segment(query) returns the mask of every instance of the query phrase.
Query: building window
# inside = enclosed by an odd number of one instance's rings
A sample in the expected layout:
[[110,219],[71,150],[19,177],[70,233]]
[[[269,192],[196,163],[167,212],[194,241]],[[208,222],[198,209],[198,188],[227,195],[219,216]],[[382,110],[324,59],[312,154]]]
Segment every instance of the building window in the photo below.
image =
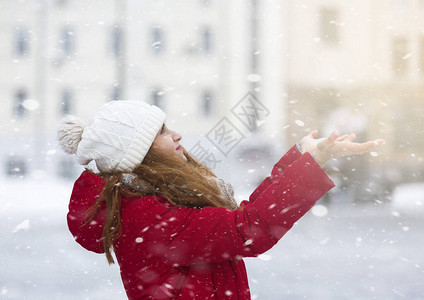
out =
[[27,29],[18,27],[15,31],[14,38],[14,54],[17,56],[23,56],[28,54],[30,45],[29,38],[29,32]]
[[321,10],[320,19],[320,37],[323,42],[332,43],[338,43],[340,38],[339,33],[339,12],[335,9],[325,8]]
[[212,44],[211,37],[212,39],[211,29],[207,26],[205,26],[202,30],[201,34],[202,34],[201,38],[201,42],[200,47],[202,52],[205,53],[210,53],[212,48]]
[[75,48],[75,41],[74,32],[67,26],[61,29],[60,38],[59,43],[63,53],[68,56],[72,54],[74,52]]
[[14,100],[13,111],[13,115],[17,118],[21,119],[25,117],[27,113],[27,111],[25,107],[24,106],[24,102],[27,97],[27,94],[25,90],[21,89],[20,89],[15,93]]
[[163,104],[164,92],[160,89],[156,89],[151,92],[151,94],[152,104],[164,110],[164,102]]
[[213,96],[211,91],[210,90],[206,90],[202,92],[201,104],[202,114],[207,117],[211,115],[213,111]]
[[158,27],[153,27],[151,30],[151,46],[155,55],[158,55],[162,53],[164,48],[164,34],[163,29],[162,29]]
[[7,161],[6,168],[6,173],[7,175],[12,177],[19,176],[24,176],[27,172],[27,167],[25,159],[21,157],[18,157],[10,156]]
[[408,70],[409,55],[408,48],[408,42],[406,38],[404,37],[396,37],[393,41],[393,49],[392,53],[393,57],[393,69],[395,74],[399,76],[401,76],[405,75]]
[[64,89],[61,93],[60,111],[62,115],[64,115],[71,114],[72,110],[72,94],[70,90],[66,89]]
[[116,25],[112,28],[111,37],[111,44],[112,54],[116,57],[118,57],[122,55],[123,45],[123,33],[122,28]]

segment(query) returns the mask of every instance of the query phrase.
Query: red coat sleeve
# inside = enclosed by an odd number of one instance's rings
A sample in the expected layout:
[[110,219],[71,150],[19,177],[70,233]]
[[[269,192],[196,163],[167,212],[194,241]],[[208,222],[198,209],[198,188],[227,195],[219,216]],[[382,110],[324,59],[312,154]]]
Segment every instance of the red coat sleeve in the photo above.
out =
[[174,265],[187,265],[225,261],[236,258],[257,256],[271,248],[293,225],[302,216],[334,185],[322,168],[316,163],[309,153],[305,153],[288,167],[256,197],[255,202],[248,202],[243,210],[232,211],[226,208],[206,207],[199,209],[184,207],[170,207],[166,204],[146,206],[144,201],[132,201],[122,213],[122,218],[126,220],[123,226],[128,229],[123,239],[127,239],[123,244],[120,240],[118,250],[128,252],[139,251],[140,257],[148,253],[151,259],[155,258],[162,263]]
[[[280,177],[280,176],[287,167],[296,160],[302,156],[298,149],[296,145],[294,145],[274,166],[272,170],[271,175],[266,178],[262,182],[254,191],[249,197],[249,201],[253,202],[271,183]],[[242,203],[241,205],[243,208],[246,203]]]
[[67,219],[68,227],[74,238],[79,244],[88,250],[98,253],[103,253],[104,251],[101,239],[103,232],[103,225],[106,219],[106,210],[104,209],[99,210],[92,221],[85,226],[80,226],[85,222],[87,215],[87,211],[94,205],[104,186],[104,181],[102,178],[90,173],[85,170],[75,182],[69,205],[69,211],[67,215]]

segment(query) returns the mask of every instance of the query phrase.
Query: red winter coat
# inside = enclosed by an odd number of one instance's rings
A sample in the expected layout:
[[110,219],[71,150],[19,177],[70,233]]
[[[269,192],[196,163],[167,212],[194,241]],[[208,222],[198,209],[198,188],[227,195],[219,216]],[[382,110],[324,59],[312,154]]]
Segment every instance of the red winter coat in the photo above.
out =
[[[254,257],[265,252],[275,245],[278,241],[334,184],[309,153],[301,155],[294,146],[273,168],[271,176],[267,177],[251,195],[249,201],[244,201],[239,205],[244,209],[234,211],[221,207],[207,207],[201,208],[175,207],[161,196],[124,197],[122,201],[122,235],[115,243],[116,249],[115,254],[120,267],[122,280],[129,299],[251,299],[245,265],[241,257]],[[89,225],[82,227],[86,211],[96,200],[103,187],[103,179],[84,171],[75,183],[69,207],[68,225],[77,242],[87,249],[99,253],[104,253],[100,240],[105,217],[105,210],[100,211]]]

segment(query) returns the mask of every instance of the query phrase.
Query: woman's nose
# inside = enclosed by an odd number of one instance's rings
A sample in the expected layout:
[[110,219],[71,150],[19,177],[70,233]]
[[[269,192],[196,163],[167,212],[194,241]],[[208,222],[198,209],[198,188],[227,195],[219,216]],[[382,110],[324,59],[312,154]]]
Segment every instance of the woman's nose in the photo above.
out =
[[173,137],[174,141],[179,142],[182,138],[181,134],[177,132],[174,132]]

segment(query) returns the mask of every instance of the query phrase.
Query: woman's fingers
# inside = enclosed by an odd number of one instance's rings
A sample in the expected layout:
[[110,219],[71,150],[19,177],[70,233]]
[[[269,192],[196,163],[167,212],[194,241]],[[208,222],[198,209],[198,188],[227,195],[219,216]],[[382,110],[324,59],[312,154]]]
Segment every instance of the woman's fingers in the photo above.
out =
[[334,131],[326,138],[322,140],[319,144],[319,145],[321,149],[325,149],[331,147],[336,141],[338,137],[338,132],[336,131]]
[[349,133],[351,134],[346,134],[341,136],[336,139],[336,141],[353,141],[356,137],[357,136],[353,133]]
[[346,135],[343,135],[337,138],[336,141],[341,141],[345,140],[348,135],[344,134]]
[[314,129],[316,130],[311,131],[309,134],[311,137],[315,139],[318,135],[318,130]]
[[344,156],[356,155],[360,155],[371,150],[373,148],[385,143],[385,141],[381,139],[360,143],[352,142],[356,137],[355,133],[347,134],[343,135],[339,137],[338,131],[333,131],[327,138],[323,138],[319,140],[315,140],[318,142],[316,148],[311,152],[314,156],[317,162],[322,166],[331,158],[336,158]]
[[381,139],[376,139],[378,140],[370,141],[369,141],[365,143],[363,143],[366,150],[367,151],[371,149],[376,147],[385,143],[385,141]]
[[376,140],[374,141],[370,141],[362,143],[345,142],[341,142],[339,145],[340,148],[339,148],[341,156],[353,155],[358,154],[362,154],[366,152],[367,152],[373,148],[378,146],[384,143],[384,140]]
[[362,154],[366,152],[367,152],[373,148],[379,145],[379,143],[375,141],[370,141],[360,144],[362,147],[362,151],[358,154]]
[[357,136],[353,133],[349,134],[347,138],[346,139],[346,140],[351,141],[353,141],[356,137]]
[[333,131],[328,138],[333,144],[334,142],[338,137],[339,135],[338,131]]
[[352,151],[351,152],[351,154],[362,154],[368,151],[372,148],[376,146],[374,142],[372,141],[367,141],[369,142],[361,143],[351,143],[349,146],[348,150]]

